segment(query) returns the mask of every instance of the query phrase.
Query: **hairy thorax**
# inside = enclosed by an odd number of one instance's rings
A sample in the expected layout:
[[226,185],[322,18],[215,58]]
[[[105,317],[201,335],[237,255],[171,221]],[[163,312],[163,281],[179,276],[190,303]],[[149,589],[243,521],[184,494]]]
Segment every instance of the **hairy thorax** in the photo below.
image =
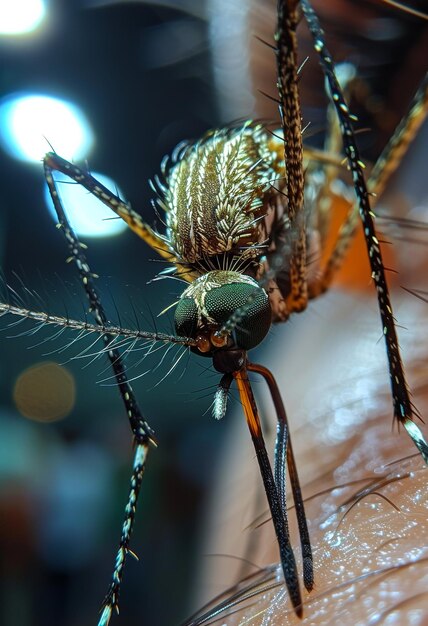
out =
[[208,269],[213,269],[214,258],[224,255],[245,261],[255,260],[265,252],[269,237],[265,218],[274,208],[281,156],[271,149],[270,134],[260,126],[248,123],[242,128],[213,131],[196,144],[185,146],[175,152],[174,156],[176,161],[165,174],[166,183],[160,203],[166,214],[166,240],[173,254],[183,263],[202,273]]

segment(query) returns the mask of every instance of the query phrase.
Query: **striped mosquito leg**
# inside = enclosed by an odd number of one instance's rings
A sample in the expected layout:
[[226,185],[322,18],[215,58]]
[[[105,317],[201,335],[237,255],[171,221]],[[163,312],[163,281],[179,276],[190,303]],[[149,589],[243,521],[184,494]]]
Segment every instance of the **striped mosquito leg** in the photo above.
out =
[[286,484],[285,467],[287,463],[295,506],[301,544],[303,563],[303,575],[305,587],[309,591],[313,590],[314,580],[313,559],[310,539],[302,494],[293,452],[287,417],[279,389],[273,374],[266,368],[258,364],[248,363],[247,370],[260,374],[265,380],[269,388],[276,412],[278,422],[277,427],[277,435],[275,447],[275,461],[274,466],[275,480],[283,512],[287,517],[286,502]]
[[107,626],[114,610],[119,614],[118,602],[121,582],[126,558],[129,552],[136,558],[134,554],[129,549],[130,537],[136,511],[136,506],[142,481],[147,456],[149,448],[147,443],[136,444],[133,467],[127,504],[125,509],[125,513],[120,540],[110,587],[104,600],[102,613],[97,626]]
[[303,209],[304,189],[303,150],[300,103],[298,89],[297,40],[296,30],[298,22],[297,2],[293,1],[284,2],[278,1],[278,10],[277,31],[275,35],[278,82],[279,109],[284,141],[285,170],[288,204],[288,214],[291,221]]
[[[331,218],[332,203],[331,190],[332,183],[337,177],[338,168],[344,166],[330,163],[326,163],[323,169],[324,178],[321,189],[318,194],[316,211],[317,215],[317,219],[316,228],[320,236],[320,249],[324,249],[328,237]],[[324,150],[327,155],[340,155],[342,150],[342,137],[338,119],[333,104],[329,103],[327,110],[327,126],[324,144]],[[352,79],[352,72],[345,72],[340,83],[345,94],[349,94],[349,86]]]
[[[103,338],[107,353],[125,406],[132,431],[136,442],[138,455],[137,455],[132,477],[128,503],[126,509],[126,520],[122,530],[121,544],[127,547],[132,530],[136,502],[149,443],[154,441],[153,432],[141,412],[126,374],[125,368],[119,351],[110,347],[114,338],[106,333]],[[108,320],[94,284],[94,276],[89,267],[81,244],[71,227],[61,204],[52,174],[52,160],[49,156],[44,160],[45,176],[57,214],[60,226],[64,234],[69,247],[71,258],[76,263],[90,306],[90,310],[99,326],[108,326]],[[106,619],[107,614],[117,607],[120,580],[126,555],[126,551],[119,549],[119,556],[115,565],[113,581],[114,593],[109,595],[103,612],[105,624],[109,623]]]
[[[382,193],[390,177],[398,167],[404,155],[428,113],[428,73],[420,85],[414,97],[406,114],[401,121],[376,162],[367,181],[367,187],[372,195],[372,205],[376,204],[376,200]],[[348,215],[341,228],[333,251],[319,280],[310,291],[310,297],[314,298],[328,289],[336,273],[341,266],[359,223],[359,205],[357,203],[350,207]]]
[[[85,246],[82,245],[71,227],[60,200],[52,173],[51,158],[49,155],[44,161],[45,176],[58,218],[60,227],[66,239],[72,259],[75,263],[81,278],[85,292],[89,301],[90,310],[98,325],[107,326],[109,322],[94,283],[96,276],[91,271],[83,250]],[[153,432],[140,411],[131,386],[128,381],[124,365],[119,352],[114,348],[108,349],[114,338],[106,333],[103,339],[107,350],[107,354],[112,366],[127,413],[133,434],[137,442],[149,440],[153,436]]]
[[394,320],[379,242],[376,236],[374,224],[374,215],[371,210],[367,188],[363,173],[363,167],[359,154],[351,122],[349,110],[336,77],[331,56],[326,47],[323,33],[316,16],[308,0],[301,0],[301,6],[310,30],[314,40],[315,50],[319,53],[321,66],[328,81],[338,116],[343,138],[345,152],[351,172],[358,201],[360,215],[363,225],[372,274],[377,293],[383,331],[385,338],[394,408],[394,415],[403,425],[428,465],[428,446],[420,430],[413,421],[414,414],[405,377],[399,349]]
[[246,368],[233,373],[238,389],[255,449],[264,486],[270,509],[279,547],[282,567],[285,581],[292,604],[298,617],[302,617],[303,610],[297,570],[294,554],[291,546],[286,515],[282,507],[278,490],[274,478],[266,449],[257,408],[247,374]]
[[284,140],[285,176],[286,183],[287,211],[291,226],[291,230],[294,234],[291,244],[292,250],[290,257],[290,271],[291,293],[285,302],[288,314],[305,310],[308,299],[306,273],[306,240],[304,206],[304,186],[303,151],[300,104],[298,86],[297,43],[296,29],[298,23],[297,2],[290,0],[286,2],[278,1],[278,13],[277,30],[275,35],[276,47],[277,72],[278,78],[277,82],[279,102],[279,109]]
[[67,161],[54,152],[50,152],[45,155],[44,162],[45,171],[59,171],[86,189],[126,222],[130,228],[152,248],[157,251],[160,255],[169,261],[174,262],[175,258],[168,249],[162,238],[147,224],[143,220],[141,216],[131,208],[129,204],[123,201],[98,181],[86,171]]
[[382,152],[372,170],[368,183],[369,190],[378,196],[381,195],[388,181],[400,164],[402,159],[410,144],[416,135],[428,112],[428,73],[427,73],[418,88],[409,107],[408,111],[396,128],[394,133],[386,146]]

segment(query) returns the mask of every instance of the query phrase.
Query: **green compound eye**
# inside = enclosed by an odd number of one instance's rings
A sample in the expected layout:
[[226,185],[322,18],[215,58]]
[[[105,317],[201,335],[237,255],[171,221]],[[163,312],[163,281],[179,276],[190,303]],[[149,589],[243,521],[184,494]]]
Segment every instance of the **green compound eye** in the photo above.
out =
[[[217,270],[201,276],[188,286],[178,302],[175,312],[175,327],[178,335],[187,337],[196,338],[200,333],[207,338],[207,353],[222,346],[212,342],[210,335],[230,321],[230,331],[236,343],[236,347],[248,350],[258,345],[268,333],[271,323],[271,310],[268,295],[252,278],[237,272]],[[206,352],[199,346],[199,351]]]
[[188,337],[196,337],[197,332],[198,312],[195,302],[192,298],[186,297],[180,299],[177,305],[174,318],[176,331],[179,336]]
[[[268,296],[262,288],[248,284],[238,283],[232,283],[223,285],[208,292],[205,298],[205,307],[209,315],[221,326],[235,314],[237,315],[236,325],[234,330],[237,346],[243,349],[248,350],[258,345],[264,338],[268,332],[271,324],[271,310]],[[239,311],[241,307],[245,308],[242,318]]]

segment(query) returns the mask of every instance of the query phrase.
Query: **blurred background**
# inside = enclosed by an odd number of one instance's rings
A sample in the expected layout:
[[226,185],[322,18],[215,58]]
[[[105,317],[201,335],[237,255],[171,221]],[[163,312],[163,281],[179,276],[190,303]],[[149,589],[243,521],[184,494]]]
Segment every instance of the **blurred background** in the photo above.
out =
[[[199,138],[207,129],[249,117],[277,120],[275,105],[259,92],[275,93],[274,53],[255,37],[271,42],[274,25],[274,2],[212,0],[177,2],[99,2],[87,0],[14,3],[2,2],[0,17],[0,263],[3,273],[4,297],[18,300],[5,286],[10,283],[26,306],[83,319],[87,306],[73,267],[65,263],[67,250],[47,206],[40,160],[50,144],[64,157],[88,163],[92,172],[109,177],[128,201],[151,224],[158,222],[151,206],[148,179],[159,173],[161,160],[183,139]],[[132,454],[129,429],[119,396],[103,359],[81,358],[92,340],[74,343],[70,332],[51,341],[52,331],[42,329],[32,336],[30,324],[10,328],[5,317],[1,320],[0,399],[0,556],[1,561],[0,620],[1,624],[82,626],[93,624],[109,581],[126,499]],[[211,418],[210,407],[218,376],[205,361],[184,354],[174,371],[168,372],[182,352],[160,350],[142,361],[137,352],[128,358],[134,389],[161,445],[149,457],[132,544],[141,562],[128,561],[121,598],[120,624],[177,624],[193,609],[197,572],[195,557],[204,553],[202,521],[234,411],[219,425]],[[359,115],[364,159],[373,162],[408,105],[426,67],[428,40],[425,22],[374,1],[339,0],[327,4],[315,2],[336,60],[353,62],[361,79],[351,110]],[[80,227],[110,318],[132,327],[172,331],[171,315],[156,316],[180,294],[180,284],[171,280],[147,284],[163,267],[144,243],[112,221],[96,216],[95,223]],[[301,60],[310,55],[301,79],[304,122],[311,122],[308,141],[321,148],[325,123],[326,95],[307,33],[302,27]],[[412,217],[423,218],[424,179],[416,172],[403,211],[413,210]],[[269,356],[279,335],[275,330],[254,357],[269,365]],[[363,274],[360,285],[351,285],[345,273],[341,288],[366,289],[369,275]],[[89,196],[85,192],[70,204],[82,209]],[[230,407],[238,408],[233,394]]]

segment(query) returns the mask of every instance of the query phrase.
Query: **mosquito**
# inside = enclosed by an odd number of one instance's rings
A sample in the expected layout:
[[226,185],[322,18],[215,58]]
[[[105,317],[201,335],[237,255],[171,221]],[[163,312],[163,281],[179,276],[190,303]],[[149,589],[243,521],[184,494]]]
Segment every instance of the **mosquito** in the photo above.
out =
[[[110,586],[104,600],[98,626],[107,626],[118,607],[123,572],[130,545],[137,504],[149,450],[157,445],[153,430],[137,402],[117,344],[122,340],[183,345],[196,354],[210,359],[221,377],[214,397],[213,412],[218,420],[224,416],[232,382],[237,386],[254,447],[277,539],[285,583],[297,617],[303,615],[301,587],[294,551],[290,541],[286,500],[286,466],[288,470],[295,504],[303,564],[303,586],[310,592],[314,585],[313,558],[304,505],[285,409],[274,376],[266,367],[251,362],[247,353],[261,343],[274,323],[284,322],[293,314],[305,310],[309,302],[326,291],[343,260],[360,218],[363,226],[373,283],[376,289],[389,366],[394,416],[404,427],[427,464],[428,446],[414,418],[419,418],[411,402],[400,355],[394,319],[370,198],[376,200],[423,120],[428,107],[428,79],[421,84],[406,115],[380,157],[366,182],[352,125],[354,119],[345,100],[319,21],[308,0],[294,1],[280,0],[273,48],[277,63],[277,80],[280,129],[273,131],[254,121],[209,132],[196,143],[182,144],[162,164],[162,178],[153,184],[159,210],[165,213],[165,232],[158,232],[143,221],[138,213],[84,170],[51,151],[44,159],[45,178],[71,258],[78,270],[95,323],[83,322],[23,308],[10,303],[0,304],[0,312],[101,337],[115,377],[135,441],[134,461],[124,519]],[[84,246],[77,238],[62,206],[54,174],[57,170],[89,191],[122,218],[135,233],[172,266],[168,273],[189,283],[175,306],[175,335],[126,329],[109,321],[95,285],[96,276],[88,264]],[[314,151],[304,150],[298,86],[297,41],[296,28],[303,17],[309,28],[338,120],[330,129],[344,152],[356,194],[330,257],[322,267],[319,261],[328,230],[328,214],[321,209],[320,196],[329,194],[329,182],[315,190],[315,200],[305,201],[306,161],[321,159]],[[263,435],[260,418],[248,373],[260,376],[267,384],[276,410],[277,434],[272,468]],[[322,155],[332,167],[343,168],[342,156]]]

